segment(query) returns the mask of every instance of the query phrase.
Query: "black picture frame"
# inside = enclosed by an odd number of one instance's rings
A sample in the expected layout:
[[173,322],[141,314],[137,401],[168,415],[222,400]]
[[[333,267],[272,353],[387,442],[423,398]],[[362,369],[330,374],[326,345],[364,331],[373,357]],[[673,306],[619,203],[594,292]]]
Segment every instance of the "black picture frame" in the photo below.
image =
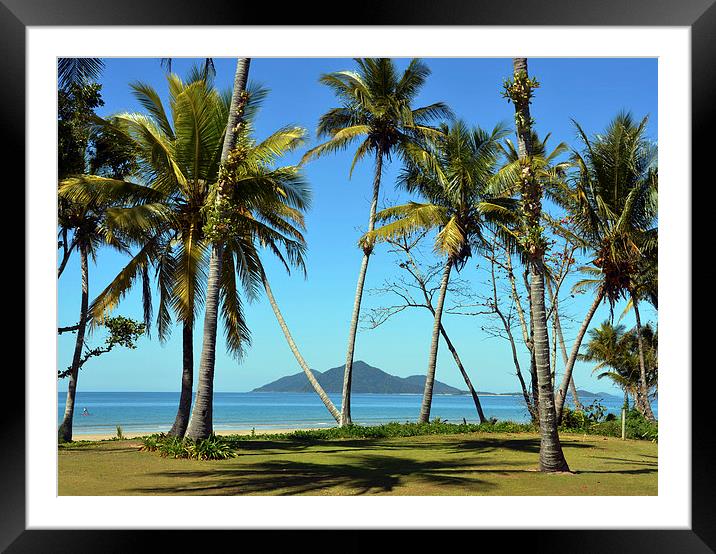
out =
[[[425,0],[363,1],[359,8],[340,2],[283,3],[272,8],[265,4],[208,0],[126,0],[108,3],[92,0],[0,0],[0,41],[3,55],[0,64],[5,82],[0,88],[3,130],[14,138],[3,148],[13,178],[5,182],[20,198],[21,184],[25,182],[24,165],[10,162],[25,159],[25,36],[26,26],[109,25],[467,25],[682,26],[691,28],[692,80],[692,186],[686,180],[683,185],[692,189],[692,253],[703,252],[696,241],[703,241],[704,250],[711,246],[697,222],[707,221],[714,180],[710,155],[715,118],[712,106],[716,93],[716,0],[571,0],[494,2],[447,0],[437,1]],[[0,548],[10,552],[122,552],[148,549],[151,542],[161,545],[162,550],[188,551],[193,543],[212,548],[225,539],[244,549],[261,542],[260,531],[207,532],[107,530],[25,530],[25,378],[9,364],[4,369],[4,407],[1,424],[3,443],[0,453],[2,488],[0,495]],[[713,552],[716,548],[716,512],[713,497],[716,489],[711,459],[714,443],[711,408],[714,383],[713,361],[697,368],[695,355],[692,364],[692,410],[690,415],[692,427],[692,524],[689,530],[616,530],[482,531],[514,549],[551,552]],[[453,531],[447,543],[441,532],[401,531],[399,539],[402,550],[426,551],[430,543],[472,545],[474,549],[491,543],[474,531]],[[393,541],[391,531],[361,531],[349,540],[339,536],[333,547],[343,551],[374,550]],[[311,546],[313,540],[300,531],[271,531],[270,551]],[[692,298],[699,291],[712,291],[713,270],[692,272]],[[695,315],[692,321],[692,345],[708,344],[709,325],[699,325]],[[599,517],[584,506],[585,522]],[[565,509],[569,509],[570,499],[565,498]],[[687,376],[689,368],[678,368]]]

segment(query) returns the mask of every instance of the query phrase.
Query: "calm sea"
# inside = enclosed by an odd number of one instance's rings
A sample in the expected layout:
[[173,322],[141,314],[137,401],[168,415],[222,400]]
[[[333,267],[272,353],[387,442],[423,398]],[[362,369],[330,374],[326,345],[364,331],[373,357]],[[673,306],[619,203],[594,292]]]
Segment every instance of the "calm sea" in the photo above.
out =
[[[214,430],[257,430],[315,428],[334,426],[335,422],[317,396],[311,393],[238,393],[216,392],[214,399]],[[170,392],[77,392],[74,422],[75,434],[115,433],[117,424],[121,426],[124,433],[166,431],[172,426],[176,412],[179,394]],[[393,421],[416,421],[423,395],[415,394],[353,394],[352,399],[352,414],[355,424],[375,424]],[[437,417],[454,423],[479,421],[471,396],[435,395],[433,399],[431,418]],[[521,396],[482,396],[481,401],[486,416],[521,422],[530,419]],[[600,400],[610,413],[620,414],[622,399],[610,398]],[[58,395],[58,422],[63,416],[66,393],[61,391]],[[330,395],[334,403],[340,406],[340,395]],[[85,407],[90,416],[80,415]],[[582,400],[588,404],[592,398]]]

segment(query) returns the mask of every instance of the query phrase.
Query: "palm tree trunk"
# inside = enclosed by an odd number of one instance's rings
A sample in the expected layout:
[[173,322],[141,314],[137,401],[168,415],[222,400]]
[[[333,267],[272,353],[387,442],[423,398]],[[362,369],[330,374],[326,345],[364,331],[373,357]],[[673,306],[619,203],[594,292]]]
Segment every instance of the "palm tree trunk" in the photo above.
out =
[[[352,366],[363,291],[370,256],[374,245],[370,244],[364,247],[364,254],[360,269],[356,291],[349,335],[343,383],[340,426],[352,424],[350,406],[352,382]],[[376,162],[373,189],[373,195],[369,218],[368,233],[374,230],[382,171],[383,156],[379,147],[376,151]]]
[[534,346],[539,395],[540,445],[540,454],[539,467],[540,471],[570,471],[563,454],[558,434],[554,394],[551,380],[549,358],[549,341],[547,331],[546,313],[544,299],[544,268],[540,260],[533,260],[531,264],[532,318],[535,323],[534,328]]
[[340,424],[341,415],[316,378],[308,365],[305,361],[297,347],[287,326],[274,297],[265,273],[262,272],[261,277],[270,304],[290,348],[313,388],[336,421]]
[[442,324],[440,326],[440,331],[447,346],[453,357],[473,399],[479,417],[480,423],[486,423],[487,421],[482,408],[480,400],[463,365],[456,349],[450,340]]
[[171,436],[183,438],[186,432],[189,421],[191,410],[193,390],[193,324],[189,321],[184,321],[182,331],[183,348],[181,389],[178,409],[173,426],[168,433]]
[[[219,242],[214,242],[210,255],[208,279],[206,293],[203,341],[199,369],[199,376],[195,404],[186,434],[189,439],[196,440],[207,438],[213,431],[213,387],[215,363],[218,311],[219,305],[220,281],[222,269],[223,245]],[[226,133],[222,149],[221,162],[223,163],[234,146],[237,134],[237,127],[240,122],[246,99],[244,94],[247,82],[250,63],[250,58],[238,58]],[[217,201],[221,195],[221,189],[217,195]]]
[[[555,402],[550,372],[549,349],[545,303],[545,275],[542,245],[532,243],[529,248],[530,289],[530,312],[534,335],[534,354],[538,391],[540,431],[540,446],[539,467],[540,471],[570,471],[561,447],[558,434],[555,407]],[[530,231],[539,228],[541,215],[541,189],[529,165],[523,169],[522,197],[524,208],[527,215],[526,225]],[[529,98],[515,99],[519,155],[522,160],[532,155],[531,128],[531,119],[529,107]],[[527,58],[514,58],[513,65],[515,79],[528,75]]]
[[420,423],[426,423],[429,421],[433,392],[441,325],[441,318],[449,280],[450,273],[453,265],[452,257],[448,257],[444,270],[441,282],[438,299],[435,310],[434,326],[430,351],[423,398],[418,421]]
[[63,420],[58,430],[58,440],[61,442],[68,442],[72,440],[73,428],[73,418],[77,384],[81,357],[84,344],[88,311],[88,258],[87,247],[81,243],[79,249],[80,253],[81,275],[81,307],[76,341],[70,373],[65,409]]
[[639,355],[640,376],[637,393],[639,398],[643,415],[651,422],[655,422],[656,419],[651,408],[648,396],[648,390],[644,352],[643,339],[641,331],[641,321],[638,301],[635,294],[632,292],[631,297],[635,315],[636,322],[637,340]]
[[566,363],[562,383],[558,391],[556,401],[557,419],[558,425],[561,421],[562,415],[567,393],[567,389],[572,378],[573,369],[580,349],[583,338],[599,305],[603,300],[605,292],[601,286],[594,300],[587,313],[573,345],[569,358]]

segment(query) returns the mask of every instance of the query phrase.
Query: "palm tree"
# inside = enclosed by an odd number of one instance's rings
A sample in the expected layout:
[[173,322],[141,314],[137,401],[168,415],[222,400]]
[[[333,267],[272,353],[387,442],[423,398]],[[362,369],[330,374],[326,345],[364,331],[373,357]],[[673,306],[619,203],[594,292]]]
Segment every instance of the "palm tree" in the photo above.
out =
[[538,175],[546,165],[535,154],[533,147],[532,119],[529,108],[533,94],[533,89],[539,86],[536,80],[529,78],[526,58],[513,58],[513,78],[505,83],[505,97],[514,104],[519,157],[518,163],[507,164],[519,189],[523,214],[519,240],[527,260],[530,273],[529,293],[530,301],[530,319],[533,331],[534,362],[537,379],[540,428],[540,458],[539,467],[541,471],[568,471],[569,467],[563,455],[558,433],[549,357],[549,343],[545,303],[545,279],[544,254],[547,244],[541,228],[543,184]]
[[[530,138],[531,164],[534,175],[545,193],[562,183],[569,163],[557,161],[561,155],[568,151],[568,146],[562,142],[550,151],[548,145],[550,132],[541,139],[534,129],[530,129]],[[499,179],[495,182],[500,184],[495,188],[506,194],[516,195],[520,193],[519,187],[521,167],[519,146],[516,147],[510,139],[506,139],[502,147],[505,160],[505,165],[498,174]],[[529,333],[519,302],[516,306],[520,318],[526,345],[530,353],[530,369],[532,381],[532,409],[528,400],[527,405],[534,420],[538,420],[539,396],[536,357],[534,345],[534,324],[530,321]],[[522,222],[509,228],[508,241],[505,247],[507,258],[507,269],[512,273],[511,250],[515,249],[523,262],[528,264],[529,254],[524,248],[524,239],[520,240]],[[550,275],[549,268],[545,266],[545,281],[548,293],[551,294]],[[556,322],[560,323],[553,303],[553,307],[550,311]],[[554,225],[547,213],[543,212],[541,217]],[[512,282],[513,296],[517,295],[516,286]],[[570,378],[573,393],[576,391]],[[527,300],[531,307],[531,297]]]
[[81,303],[78,324],[58,330],[61,332],[72,331],[77,333],[72,363],[69,370],[69,381],[64,416],[58,430],[58,438],[60,442],[72,441],[74,407],[79,371],[88,323],[89,309],[89,259],[95,259],[97,250],[104,245],[122,252],[127,252],[126,242],[117,234],[110,232],[107,226],[107,213],[111,207],[136,200],[138,192],[130,186],[109,186],[102,196],[77,198],[70,194],[69,187],[61,181],[58,191],[58,220],[61,236],[72,235],[72,245],[79,252],[81,273]]
[[[278,257],[288,271],[291,266],[305,270],[304,259],[305,242],[302,234],[303,222],[302,210],[308,208],[308,191],[298,166],[275,167],[276,159],[304,144],[305,130],[294,127],[282,128],[260,143],[255,141],[250,119],[244,117],[243,108],[247,99],[245,93],[238,109],[233,144],[221,167],[217,181],[210,191],[208,215],[204,230],[212,244],[212,258],[219,256],[220,262],[210,261],[207,294],[204,340],[196,399],[186,436],[194,440],[204,439],[213,432],[213,404],[214,353],[216,337],[216,302],[211,300],[213,294],[218,302],[219,276],[223,267],[240,261],[250,269],[245,276],[244,288],[258,288],[259,284],[266,284],[265,272],[260,260],[259,247],[263,247]],[[233,252],[241,253],[242,259],[235,262]],[[232,305],[226,305],[227,299],[223,298],[225,310],[231,312]],[[241,82],[236,82],[234,87],[241,87]]]
[[[627,332],[623,325],[613,325],[606,320],[599,327],[589,331],[590,340],[586,345],[585,354],[580,354],[579,359],[586,362],[596,362],[593,372],[602,371],[596,376],[600,379],[607,378],[622,389],[625,395],[625,401],[630,395],[633,399],[635,406],[639,405],[640,370],[639,349],[635,328]],[[642,339],[644,343],[647,363],[647,385],[649,390],[656,388],[658,371],[657,363],[658,339],[657,334],[649,324],[641,329]]]
[[[573,347],[565,376],[565,381],[569,376],[576,360],[581,340],[598,303],[604,298],[609,302],[612,309],[619,299],[627,298],[634,308],[637,321],[637,338],[641,337],[639,330],[641,325],[638,301],[641,296],[647,297],[656,295],[657,187],[656,151],[653,144],[645,138],[647,117],[637,123],[629,113],[619,113],[604,132],[591,140],[575,121],[575,126],[584,145],[583,152],[573,151],[572,163],[578,169],[571,184],[555,197],[569,212],[576,230],[577,238],[593,256],[592,265],[581,269],[592,277],[577,283],[578,287],[587,285],[596,287],[597,295]],[[639,390],[639,408],[649,420],[655,420],[649,404],[646,386],[646,369],[642,354],[640,361],[642,385]],[[560,413],[564,402],[565,382],[564,380],[557,399]],[[653,278],[644,280],[649,271]]]
[[436,305],[434,309],[434,324],[423,398],[418,422],[429,422],[443,309],[451,271],[454,267],[458,272],[473,254],[473,249],[481,249],[484,245],[483,229],[486,225],[510,219],[515,205],[511,200],[488,197],[488,192],[499,155],[499,142],[508,132],[499,124],[490,133],[478,128],[470,129],[464,122],[458,121],[451,127],[441,125],[441,137],[437,140],[434,148],[425,149],[412,148],[400,181],[410,192],[418,192],[428,201],[423,203],[414,202],[382,210],[376,217],[377,221],[393,221],[363,236],[362,243],[405,236],[418,230],[439,229],[435,241],[435,251],[446,256]]
[[[210,184],[217,180],[219,168],[218,158],[224,141],[230,96],[220,94],[205,80],[202,71],[195,69],[186,83],[173,74],[168,76],[172,110],[167,113],[155,89],[140,83],[132,84],[134,94],[150,114],[120,114],[103,126],[130,143],[139,156],[141,172],[136,176],[146,183],[147,201],[135,206],[109,209],[109,222],[113,228],[134,236],[137,252],[127,265],[94,302],[91,311],[94,319],[100,319],[117,304],[136,281],[141,280],[143,291],[150,290],[148,268],[154,268],[159,290],[157,324],[160,339],[165,340],[171,330],[171,310],[182,324],[182,369],[180,398],[176,418],[168,434],[183,437],[189,422],[194,379],[193,358],[193,331],[196,314],[203,304],[206,274],[206,259],[210,246],[203,229],[206,219],[205,207],[209,198]],[[225,264],[221,284],[222,299],[235,299],[233,307],[225,300],[222,312],[228,347],[231,354],[240,357],[249,339],[233,273],[235,269],[242,282],[246,282],[247,272],[257,270],[255,265],[248,265],[241,249],[232,253],[238,262]],[[93,176],[84,176],[74,183],[75,194],[90,194],[103,191],[108,180]],[[245,111],[246,118],[253,118],[265,93],[259,89],[252,90]],[[325,394],[319,384],[316,392]]]
[[[412,59],[403,73],[399,75],[393,60],[386,58],[355,59],[359,71],[344,71],[323,75],[319,81],[333,90],[342,105],[331,109],[320,118],[317,132],[318,136],[329,138],[326,142],[308,151],[303,161],[341,150],[360,140],[354,156],[349,175],[359,161],[370,154],[375,160],[372,200],[368,220],[368,233],[374,230],[383,166],[394,155],[403,156],[406,150],[413,143],[435,135],[435,131],[426,124],[441,118],[451,117],[451,112],[444,103],[436,103],[420,108],[413,108],[412,103],[430,74],[429,68],[418,59]],[[362,297],[369,259],[373,249],[373,243],[363,242],[363,257],[359,273],[349,333],[342,394],[341,425],[351,424],[351,412],[350,405],[354,351]]]
[[[195,70],[186,83],[175,75],[167,76],[172,106],[168,116],[156,90],[142,82],[131,84],[135,96],[149,113],[118,114],[103,126],[133,144],[140,162],[137,177],[146,183],[147,201],[134,206],[117,207],[108,211],[108,222],[111,229],[117,229],[133,237],[137,252],[126,266],[95,300],[92,306],[93,319],[99,320],[116,305],[137,280],[141,279],[143,290],[150,294],[149,268],[154,267],[159,289],[157,324],[160,340],[166,340],[171,330],[171,310],[182,323],[182,383],[178,410],[170,435],[183,436],[188,424],[192,398],[193,376],[193,329],[196,311],[202,307],[208,245],[203,235],[204,216],[201,211],[207,200],[209,185],[218,175],[218,157],[224,137],[228,115],[228,97],[219,95]],[[241,313],[225,317],[229,349],[238,355],[248,338]],[[96,176],[84,176],[67,184],[74,186],[75,195],[102,193],[109,181]],[[145,305],[145,311],[151,313],[151,302]],[[227,296],[236,295],[236,291],[226,291]]]
[[[195,407],[201,414],[190,421],[190,439],[203,438],[210,435],[212,431],[213,389],[217,327],[217,319],[220,290],[219,283],[221,278],[224,253],[222,241],[217,240],[212,242],[207,283],[202,349],[199,370],[202,395],[197,394]],[[242,124],[248,96],[246,89],[251,58],[238,58],[233,86],[228,119],[219,161],[222,167],[227,163],[229,155],[235,148]],[[224,179],[221,166],[215,188],[219,188],[214,195],[216,205],[225,202]]]

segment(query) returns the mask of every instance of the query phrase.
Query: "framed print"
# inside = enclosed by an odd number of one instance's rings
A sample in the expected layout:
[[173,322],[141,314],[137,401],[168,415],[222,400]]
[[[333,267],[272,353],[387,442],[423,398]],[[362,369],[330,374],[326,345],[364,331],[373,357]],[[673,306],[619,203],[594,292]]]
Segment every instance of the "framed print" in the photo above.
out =
[[711,1],[606,3],[371,2],[357,9],[321,3],[271,8],[214,2],[93,3],[1,0],[4,113],[13,201],[25,204],[25,373],[7,370],[0,546],[9,551],[125,551],[153,540],[168,548],[270,534],[276,548],[306,541],[304,530],[351,532],[351,546],[371,548],[397,532],[406,547],[455,536],[472,544],[477,530],[526,548],[549,544],[549,551],[708,552],[716,550],[709,426],[713,375],[692,350],[707,341],[711,272],[693,268],[699,240],[706,236],[709,155],[716,37],[716,10]]

